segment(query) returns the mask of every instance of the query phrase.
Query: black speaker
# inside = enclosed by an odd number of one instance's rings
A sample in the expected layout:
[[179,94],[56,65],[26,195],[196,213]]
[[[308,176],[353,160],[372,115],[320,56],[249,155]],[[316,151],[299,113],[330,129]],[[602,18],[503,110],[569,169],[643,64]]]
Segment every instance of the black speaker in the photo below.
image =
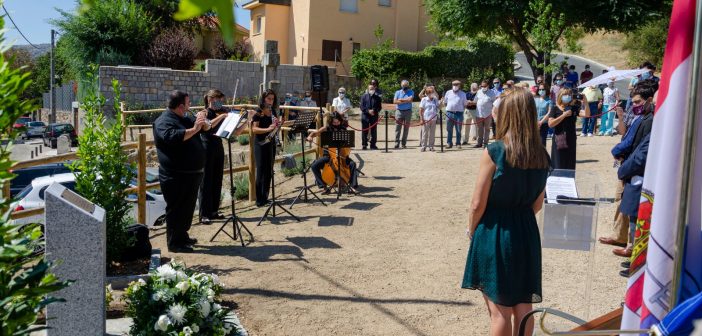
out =
[[311,90],[319,92],[330,90],[329,89],[328,66],[320,65],[315,65],[310,67],[311,86]]

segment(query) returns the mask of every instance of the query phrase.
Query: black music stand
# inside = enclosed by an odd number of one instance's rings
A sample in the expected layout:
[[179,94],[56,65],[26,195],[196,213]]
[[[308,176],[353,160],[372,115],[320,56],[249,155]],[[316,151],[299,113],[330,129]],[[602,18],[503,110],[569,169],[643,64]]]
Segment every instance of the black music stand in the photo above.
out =
[[272,199],[264,214],[258,222],[257,226],[261,225],[264,219],[266,219],[271,213],[271,217],[276,217],[276,213],[275,208],[278,207],[288,214],[292,217],[299,222],[302,222],[299,218],[283,207],[281,203],[276,199],[275,192],[275,172],[274,168],[275,164],[275,158],[276,150],[277,146],[275,144],[271,146],[271,164],[270,168],[271,172],[271,191]]
[[308,202],[308,192],[325,206],[327,205],[313,190],[313,185],[308,185],[306,176],[308,169],[306,165],[305,144],[305,137],[309,126],[315,119],[317,115],[317,111],[313,110],[298,112],[298,117],[292,127],[291,133],[300,133],[302,153],[302,166],[303,170],[302,174],[303,180],[303,185],[298,194],[293,200],[289,207],[291,210],[294,205],[301,197],[304,194],[303,202]]
[[[341,167],[341,157],[340,152],[341,148],[351,148],[355,147],[355,136],[354,131],[348,130],[341,130],[343,131],[323,132],[321,134],[321,143],[323,147],[335,147],[337,151],[337,167]],[[334,170],[335,176],[335,181],[337,192],[337,200],[339,199],[342,193],[341,183],[342,179],[338,170]],[[350,181],[344,181],[349,188]]]
[[[239,218],[236,212],[235,201],[236,203],[236,190],[232,168],[232,157],[231,138],[235,132],[230,133],[226,131],[219,135],[219,136],[227,141],[228,147],[228,151],[230,186],[230,191],[232,214],[228,219],[227,218],[215,234],[211,237],[210,242],[213,242],[219,233],[223,233],[235,241],[239,239],[243,248],[246,246],[243,236],[242,228],[247,232],[250,238],[249,240],[249,244],[254,241],[254,237],[251,232]],[[224,228],[231,222],[233,229],[233,233],[229,234]],[[234,129],[236,130],[240,125],[242,121],[247,118],[242,117]]]

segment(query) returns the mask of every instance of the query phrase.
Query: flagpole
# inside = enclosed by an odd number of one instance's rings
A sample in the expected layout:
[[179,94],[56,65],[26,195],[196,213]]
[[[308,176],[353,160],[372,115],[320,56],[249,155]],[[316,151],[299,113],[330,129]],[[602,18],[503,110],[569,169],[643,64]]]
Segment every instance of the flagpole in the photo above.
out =
[[702,94],[700,83],[701,70],[702,24],[702,0],[697,0],[695,6],[695,27],[692,52],[692,63],[690,89],[690,95],[688,103],[688,119],[683,136],[682,167],[682,182],[680,193],[680,200],[678,212],[676,245],[675,250],[673,280],[671,286],[670,306],[671,310],[678,303],[681,288],[686,231],[686,227],[690,220],[690,202],[692,191],[692,181],[695,158],[698,119],[700,107],[700,94]]

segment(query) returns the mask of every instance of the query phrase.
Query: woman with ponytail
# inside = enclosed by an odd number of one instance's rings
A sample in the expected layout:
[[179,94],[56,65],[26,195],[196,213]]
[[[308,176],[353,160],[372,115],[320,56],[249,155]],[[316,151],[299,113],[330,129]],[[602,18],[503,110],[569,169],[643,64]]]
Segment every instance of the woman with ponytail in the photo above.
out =
[[212,219],[223,219],[224,217],[219,211],[223,176],[224,160],[224,150],[222,139],[216,135],[220,124],[226,118],[228,110],[224,105],[225,95],[219,90],[214,89],[208,91],[204,98],[205,110],[210,126],[209,131],[203,131],[200,135],[206,151],[206,162],[203,180],[199,193],[200,221],[203,224],[210,224]]

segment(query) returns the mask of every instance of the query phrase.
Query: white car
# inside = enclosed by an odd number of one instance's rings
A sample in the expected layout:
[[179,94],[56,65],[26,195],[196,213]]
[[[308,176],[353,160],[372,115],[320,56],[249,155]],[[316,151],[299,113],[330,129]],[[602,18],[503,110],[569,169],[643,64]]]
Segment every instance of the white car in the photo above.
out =
[[[72,172],[53,175],[36,178],[20,192],[16,196],[17,201],[12,204],[13,211],[18,211],[44,207],[45,204],[44,199],[46,189],[54,182],[62,184],[68,189],[75,190],[75,177]],[[146,205],[147,219],[145,224],[150,227],[162,224],[165,217],[165,210],[166,204],[163,196],[157,190],[145,192],[147,200]],[[15,224],[44,223],[44,214],[32,216],[14,220]],[[130,214],[135,217],[137,209],[136,198],[136,194],[129,194],[126,199],[134,202],[131,207]]]

